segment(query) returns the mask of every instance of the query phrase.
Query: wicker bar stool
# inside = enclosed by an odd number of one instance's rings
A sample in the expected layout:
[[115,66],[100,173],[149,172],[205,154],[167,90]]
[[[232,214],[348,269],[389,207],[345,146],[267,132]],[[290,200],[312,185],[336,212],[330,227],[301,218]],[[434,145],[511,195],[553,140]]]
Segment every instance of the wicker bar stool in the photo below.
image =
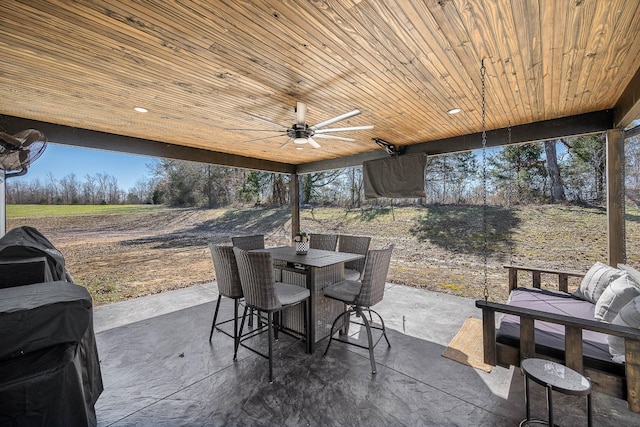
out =
[[[238,342],[251,351],[269,360],[269,381],[273,383],[273,349],[274,327],[274,313],[276,317],[276,328],[281,328],[277,321],[277,316],[282,310],[304,302],[304,335],[297,337],[305,340],[307,351],[309,350],[309,342],[308,337],[309,323],[308,318],[310,293],[308,289],[294,285],[275,281],[272,259],[271,254],[267,252],[248,252],[236,247],[232,250],[234,250],[238,266],[240,278],[246,304],[240,328],[240,335],[242,335],[247,314],[247,308],[252,308],[267,314],[267,321],[265,325],[242,337]],[[254,348],[241,343],[265,331],[268,333],[268,350],[266,354]],[[283,329],[282,332],[292,335],[294,334]]]
[[330,251],[335,251],[337,246],[338,236],[337,234],[312,234],[310,240],[310,248],[314,249],[318,249]]
[[[258,234],[259,235],[237,236],[231,237],[232,245],[246,251],[250,250],[265,249],[265,242],[264,235]],[[253,326],[254,309],[252,307],[251,311],[251,315],[249,319],[249,326]],[[257,316],[258,320],[258,326],[260,326],[262,321],[258,312]]]
[[237,236],[231,237],[232,242],[233,246],[245,250],[265,249],[265,244],[264,235],[250,235],[248,236]]
[[[371,237],[346,235],[340,235],[338,242],[338,251],[341,252],[353,253],[362,255],[366,255],[370,245]],[[363,258],[358,260],[347,262],[345,264],[344,274],[345,280],[360,280],[365,264],[365,258]]]
[[[345,303],[349,308],[337,317],[332,325],[329,342],[324,353],[326,355],[333,340],[360,347],[369,349],[370,362],[373,374],[377,373],[374,354],[374,348],[383,336],[389,347],[391,346],[388,339],[383,319],[378,313],[371,309],[372,306],[382,301],[393,245],[385,249],[368,251],[361,281],[345,280],[329,286],[323,290],[324,296]],[[342,338],[333,338],[340,320],[346,317],[346,321],[366,327],[368,346],[349,341],[348,335]],[[380,319],[381,327],[375,326],[367,318],[365,311],[369,314],[370,320],[372,312]],[[374,344],[372,336],[372,329],[380,330],[381,334]],[[363,321],[361,323],[350,320],[352,312]]]
[[[216,275],[219,295],[217,301],[212,324],[209,340],[211,342],[214,330],[217,330],[234,339],[234,360],[236,359],[239,336],[238,322],[239,316],[238,310],[240,301],[244,296],[240,281],[240,278],[234,252],[232,247],[228,246],[209,244],[211,254]],[[223,296],[234,300],[234,314],[233,318],[217,323],[220,304]],[[233,322],[233,334],[231,334],[218,327],[229,322]]]

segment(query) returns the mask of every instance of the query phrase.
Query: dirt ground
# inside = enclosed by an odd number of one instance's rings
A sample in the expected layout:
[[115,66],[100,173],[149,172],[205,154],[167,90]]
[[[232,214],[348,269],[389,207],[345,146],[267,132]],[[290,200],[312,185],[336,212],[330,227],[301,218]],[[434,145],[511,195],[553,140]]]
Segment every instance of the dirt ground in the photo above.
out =
[[[290,212],[286,209],[163,209],[149,213],[143,213],[8,219],[7,229],[22,225],[32,226],[43,232],[64,255],[68,269],[76,282],[87,287],[98,305],[214,281],[215,275],[207,244],[229,243],[231,235],[264,234],[267,247],[290,244]],[[446,209],[389,208],[351,211],[336,209],[303,210],[301,214],[302,229],[309,232],[366,235],[372,236],[372,248],[395,244],[388,281],[473,298],[483,298],[485,285],[483,224],[478,218],[478,208],[450,207]],[[559,218],[566,213],[561,210],[550,215],[525,209],[518,211],[495,210],[489,218],[492,236],[487,243],[487,290],[492,301],[505,301],[507,296],[505,263],[532,264],[556,268],[568,267],[584,271],[596,260],[607,259],[601,232],[584,226],[583,222],[593,220],[606,230],[600,210],[581,212],[578,217],[559,224]],[[527,217],[535,217],[538,228],[559,225],[565,230],[539,237]],[[561,233],[568,242],[552,240],[561,238]],[[574,224],[576,229],[567,229],[567,224]]]

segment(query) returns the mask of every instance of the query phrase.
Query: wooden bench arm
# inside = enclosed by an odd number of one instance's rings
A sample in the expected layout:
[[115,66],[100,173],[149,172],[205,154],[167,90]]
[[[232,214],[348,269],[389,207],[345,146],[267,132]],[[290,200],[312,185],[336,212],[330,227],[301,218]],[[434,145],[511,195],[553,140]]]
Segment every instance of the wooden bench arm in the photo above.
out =
[[568,293],[568,277],[584,277],[585,273],[574,271],[566,271],[534,267],[514,265],[503,265],[504,268],[509,270],[509,293],[517,287],[518,271],[528,271],[532,273],[532,286],[539,289],[541,285],[541,273],[558,275],[558,290]]
[[583,367],[582,330],[588,330],[623,337],[625,341],[625,364],[628,408],[635,412],[640,412],[640,329],[562,315],[521,307],[480,300],[476,300],[476,307],[482,309],[483,317],[483,337],[484,359],[485,363],[495,366],[498,362],[497,352],[495,312],[514,315],[520,317],[520,360],[530,357],[535,357],[535,320],[565,325],[565,365],[581,373],[584,372]]

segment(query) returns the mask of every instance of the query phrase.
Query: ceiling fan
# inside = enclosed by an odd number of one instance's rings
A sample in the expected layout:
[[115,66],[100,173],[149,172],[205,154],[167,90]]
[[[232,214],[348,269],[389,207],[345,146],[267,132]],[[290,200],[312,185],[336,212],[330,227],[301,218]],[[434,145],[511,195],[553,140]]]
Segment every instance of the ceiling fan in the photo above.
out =
[[10,135],[0,131],[0,169],[6,172],[13,172],[8,177],[15,175],[25,175],[30,164],[42,155],[47,145],[47,140],[45,136],[41,131],[33,129],[27,129],[14,135]]
[[362,112],[357,109],[343,114],[314,125],[308,125],[306,121],[307,109],[307,105],[302,102],[297,102],[295,110],[296,116],[296,121],[293,125],[289,127],[250,113],[246,113],[253,117],[276,125],[285,129],[278,131],[273,130],[251,129],[232,129],[239,130],[265,132],[278,132],[278,135],[254,139],[246,142],[273,138],[283,136],[288,136],[287,140],[280,148],[284,148],[292,142],[299,145],[308,144],[315,148],[320,148],[320,144],[317,143],[314,138],[339,140],[344,141],[355,141],[354,139],[327,134],[334,132],[342,132],[373,129],[374,125],[357,126],[337,128],[325,128],[335,123],[356,116]]

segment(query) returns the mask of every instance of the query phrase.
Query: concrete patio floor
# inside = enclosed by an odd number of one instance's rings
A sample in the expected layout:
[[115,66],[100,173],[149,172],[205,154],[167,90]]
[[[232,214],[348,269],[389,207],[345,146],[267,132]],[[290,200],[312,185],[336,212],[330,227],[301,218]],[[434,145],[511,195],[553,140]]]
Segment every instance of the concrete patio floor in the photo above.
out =
[[[525,417],[524,386],[520,369],[495,367],[490,374],[440,356],[467,317],[482,317],[473,300],[388,283],[383,301],[375,307],[385,320],[392,348],[388,348],[383,340],[376,348],[377,374],[372,376],[367,351],[338,343],[332,345],[327,357],[322,357],[327,340],[320,342],[314,354],[305,354],[303,344],[281,336],[275,351],[273,385],[268,382],[268,361],[241,347],[236,363],[232,360],[233,341],[224,334],[216,332],[210,345],[208,339],[217,291],[216,283],[212,283],[94,308],[94,321],[105,389],[96,406],[98,425],[103,426],[447,426],[515,426]],[[640,415],[628,411],[624,401],[593,392],[594,426],[640,426]],[[586,425],[585,399],[554,393],[554,414],[556,423],[563,426]],[[543,388],[532,384],[532,415],[546,420],[546,398]],[[228,318],[232,307],[231,300],[223,299],[223,318]]]

